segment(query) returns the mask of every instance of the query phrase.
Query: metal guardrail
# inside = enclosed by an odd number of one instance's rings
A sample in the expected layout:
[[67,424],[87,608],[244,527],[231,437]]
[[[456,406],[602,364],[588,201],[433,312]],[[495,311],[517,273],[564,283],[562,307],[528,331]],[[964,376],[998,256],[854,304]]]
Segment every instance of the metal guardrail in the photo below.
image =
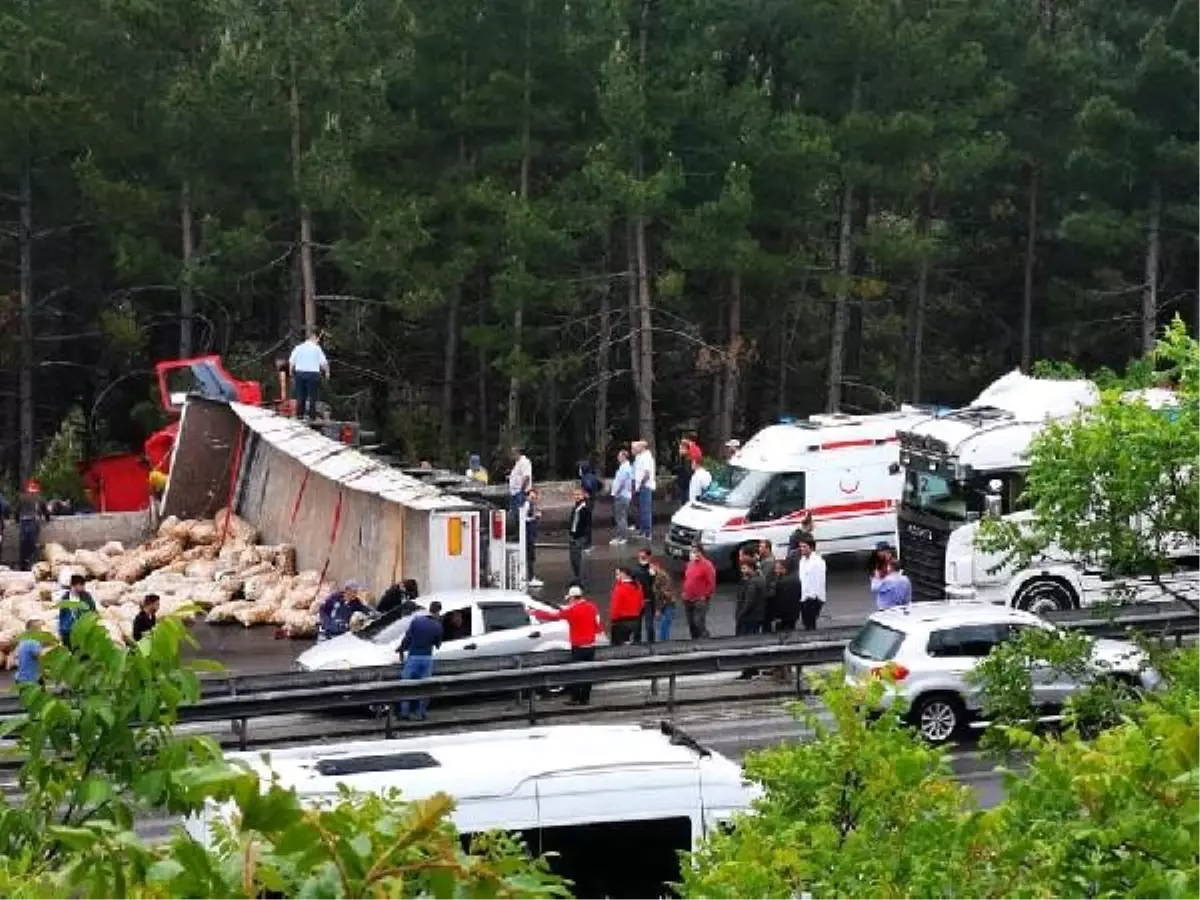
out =
[[[659,701],[671,712],[677,702],[677,678],[724,672],[791,667],[796,669],[795,693],[803,691],[802,670],[806,667],[840,662],[846,645],[859,626],[816,631],[598,649],[594,662],[572,663],[566,651],[463,661],[439,662],[437,675],[423,681],[397,681],[397,667],[331,672],[299,672],[221,679],[206,684],[205,695],[196,703],[179,709],[180,722],[233,722],[240,747],[247,746],[249,719],[380,706],[387,710],[381,727],[389,737],[395,728],[391,710],[401,701],[425,697],[456,698],[519,695],[526,700],[528,721],[538,721],[537,692],[582,683],[601,684],[647,680],[655,687],[664,679],[668,688]],[[1161,607],[1107,618],[1079,611],[1053,616],[1060,624],[1100,636],[1118,636],[1136,630],[1180,643],[1184,635],[1200,633],[1200,617],[1187,606],[1173,604],[1171,609]],[[21,712],[16,697],[0,700],[0,718]]]

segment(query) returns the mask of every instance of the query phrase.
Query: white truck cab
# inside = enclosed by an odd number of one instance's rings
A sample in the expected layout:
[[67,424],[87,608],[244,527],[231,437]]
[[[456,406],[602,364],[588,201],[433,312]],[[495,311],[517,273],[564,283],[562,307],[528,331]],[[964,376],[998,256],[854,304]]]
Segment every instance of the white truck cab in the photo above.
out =
[[[706,749],[668,722],[656,728],[633,725],[576,725],[433,735],[410,739],[310,745],[271,751],[269,761],[257,753],[228,753],[227,758],[250,768],[266,786],[273,771],[282,787],[294,789],[305,806],[337,800],[339,784],[361,793],[399,789],[405,799],[420,800],[444,792],[456,801],[450,817],[466,844],[472,834],[499,829],[522,834],[532,854],[551,854],[551,869],[573,880],[576,897],[665,897],[671,883],[680,880],[680,851],[691,851],[709,830],[728,825],[735,814],[749,811],[761,788],[743,780],[740,765]],[[211,840],[211,824],[232,814],[227,806],[212,804],[185,824],[188,833],[205,845]]]
[[872,550],[879,541],[896,539],[896,508],[901,490],[897,432],[929,417],[930,411],[906,406],[899,411],[873,415],[822,414],[792,423],[769,426],[750,439],[721,471],[715,473],[709,489],[674,514],[666,540],[667,555],[683,560],[692,546],[699,544],[718,569],[735,568],[739,548],[766,538],[776,547],[777,556],[806,516],[812,516],[814,534],[822,554],[851,553]]
[[[1119,590],[1108,573],[1087,567],[1053,546],[1023,570],[1003,565],[1003,555],[984,551],[976,545],[981,518],[998,515],[1019,525],[1032,514],[1020,507],[1030,444],[1048,423],[1077,417],[1099,401],[1099,390],[1089,381],[1035,379],[1014,371],[997,380],[967,407],[917,424],[900,434],[904,487],[899,513],[900,560],[913,585],[914,600],[978,601],[1004,604],[1037,613],[1089,606],[1124,592],[1129,601],[1157,600],[1195,593],[1196,547],[1180,544],[1175,570],[1157,579],[1126,579]],[[1128,393],[1124,399],[1160,409],[1173,405],[1171,391],[1153,389]]]

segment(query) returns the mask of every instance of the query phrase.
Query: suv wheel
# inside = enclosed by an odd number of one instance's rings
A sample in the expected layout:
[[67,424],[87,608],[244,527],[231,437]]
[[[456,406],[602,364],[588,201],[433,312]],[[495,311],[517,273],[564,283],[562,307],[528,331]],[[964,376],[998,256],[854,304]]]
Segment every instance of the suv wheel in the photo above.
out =
[[939,693],[925,695],[919,698],[912,708],[911,721],[925,740],[932,744],[943,744],[955,736],[964,725],[965,709],[960,699],[950,694]]
[[1014,607],[1039,615],[1056,611],[1068,611],[1078,607],[1078,602],[1073,590],[1063,581],[1056,579],[1037,579],[1021,588],[1014,601]]

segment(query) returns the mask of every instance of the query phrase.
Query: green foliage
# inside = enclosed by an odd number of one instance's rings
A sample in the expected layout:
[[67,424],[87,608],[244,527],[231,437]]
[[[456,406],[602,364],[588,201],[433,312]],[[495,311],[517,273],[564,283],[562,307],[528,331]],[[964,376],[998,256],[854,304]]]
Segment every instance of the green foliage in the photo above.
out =
[[[550,873],[544,859],[531,860],[524,845],[505,835],[483,835],[464,853],[448,817],[454,803],[443,794],[411,804],[394,792],[358,796],[344,790],[334,799],[311,809],[302,807],[295,792],[273,784],[264,786],[246,768],[230,766],[211,738],[178,736],[173,730],[180,705],[197,700],[200,685],[194,668],[183,663],[180,651],[188,636],[182,621],[167,617],[133,648],[116,645],[91,612],[72,631],[74,651],[55,645],[43,657],[44,684],[23,684],[19,693],[25,711],[4,727],[24,760],[17,780],[24,795],[19,806],[0,801],[0,895],[17,898],[79,896],[257,898],[266,895],[282,897],[567,897],[566,885]],[[202,844],[178,828],[167,842],[150,845],[135,834],[135,819],[146,814],[184,816],[208,810],[212,840]]]
[[84,441],[86,437],[86,419],[80,407],[72,407],[62,421],[58,430],[49,443],[42,455],[34,476],[41,486],[43,496],[47,498],[59,498],[83,501],[86,496],[79,465],[84,456]]
[[1045,736],[1014,727],[1008,731],[1025,764],[1006,778],[1004,800],[988,810],[976,810],[967,789],[952,779],[944,752],[924,746],[891,715],[871,722],[866,711],[880,695],[879,683],[864,693],[827,681],[819,692],[833,723],[824,727],[812,714],[813,739],[756,754],[746,763],[747,773],[760,780],[765,790],[752,815],[740,816],[731,832],[709,836],[684,871],[684,897],[1064,897],[1188,897],[1200,890],[1195,851],[1200,837],[1197,777],[1200,772],[1200,699],[1195,648],[1177,653],[1164,664],[1165,689],[1127,703],[1122,718],[1090,738],[1078,727]]

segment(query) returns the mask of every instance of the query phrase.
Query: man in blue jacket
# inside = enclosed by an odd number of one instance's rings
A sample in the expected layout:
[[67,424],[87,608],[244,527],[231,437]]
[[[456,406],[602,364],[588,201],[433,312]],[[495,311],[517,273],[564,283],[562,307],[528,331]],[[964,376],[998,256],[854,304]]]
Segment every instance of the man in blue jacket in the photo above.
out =
[[350,580],[345,583],[341,591],[335,591],[324,600],[319,609],[319,622],[318,641],[323,641],[338,636],[349,631],[351,619],[357,611],[369,616],[373,615],[373,611],[360,599],[364,586],[360,581]]
[[[402,659],[401,680],[421,680],[433,675],[433,652],[442,642],[444,631],[440,619],[441,603],[433,600],[427,612],[421,611],[415,614],[398,649]],[[429,702],[429,698],[420,698],[413,702],[414,712],[410,717],[410,701],[405,700],[400,703],[399,714],[401,719],[424,721]]]

